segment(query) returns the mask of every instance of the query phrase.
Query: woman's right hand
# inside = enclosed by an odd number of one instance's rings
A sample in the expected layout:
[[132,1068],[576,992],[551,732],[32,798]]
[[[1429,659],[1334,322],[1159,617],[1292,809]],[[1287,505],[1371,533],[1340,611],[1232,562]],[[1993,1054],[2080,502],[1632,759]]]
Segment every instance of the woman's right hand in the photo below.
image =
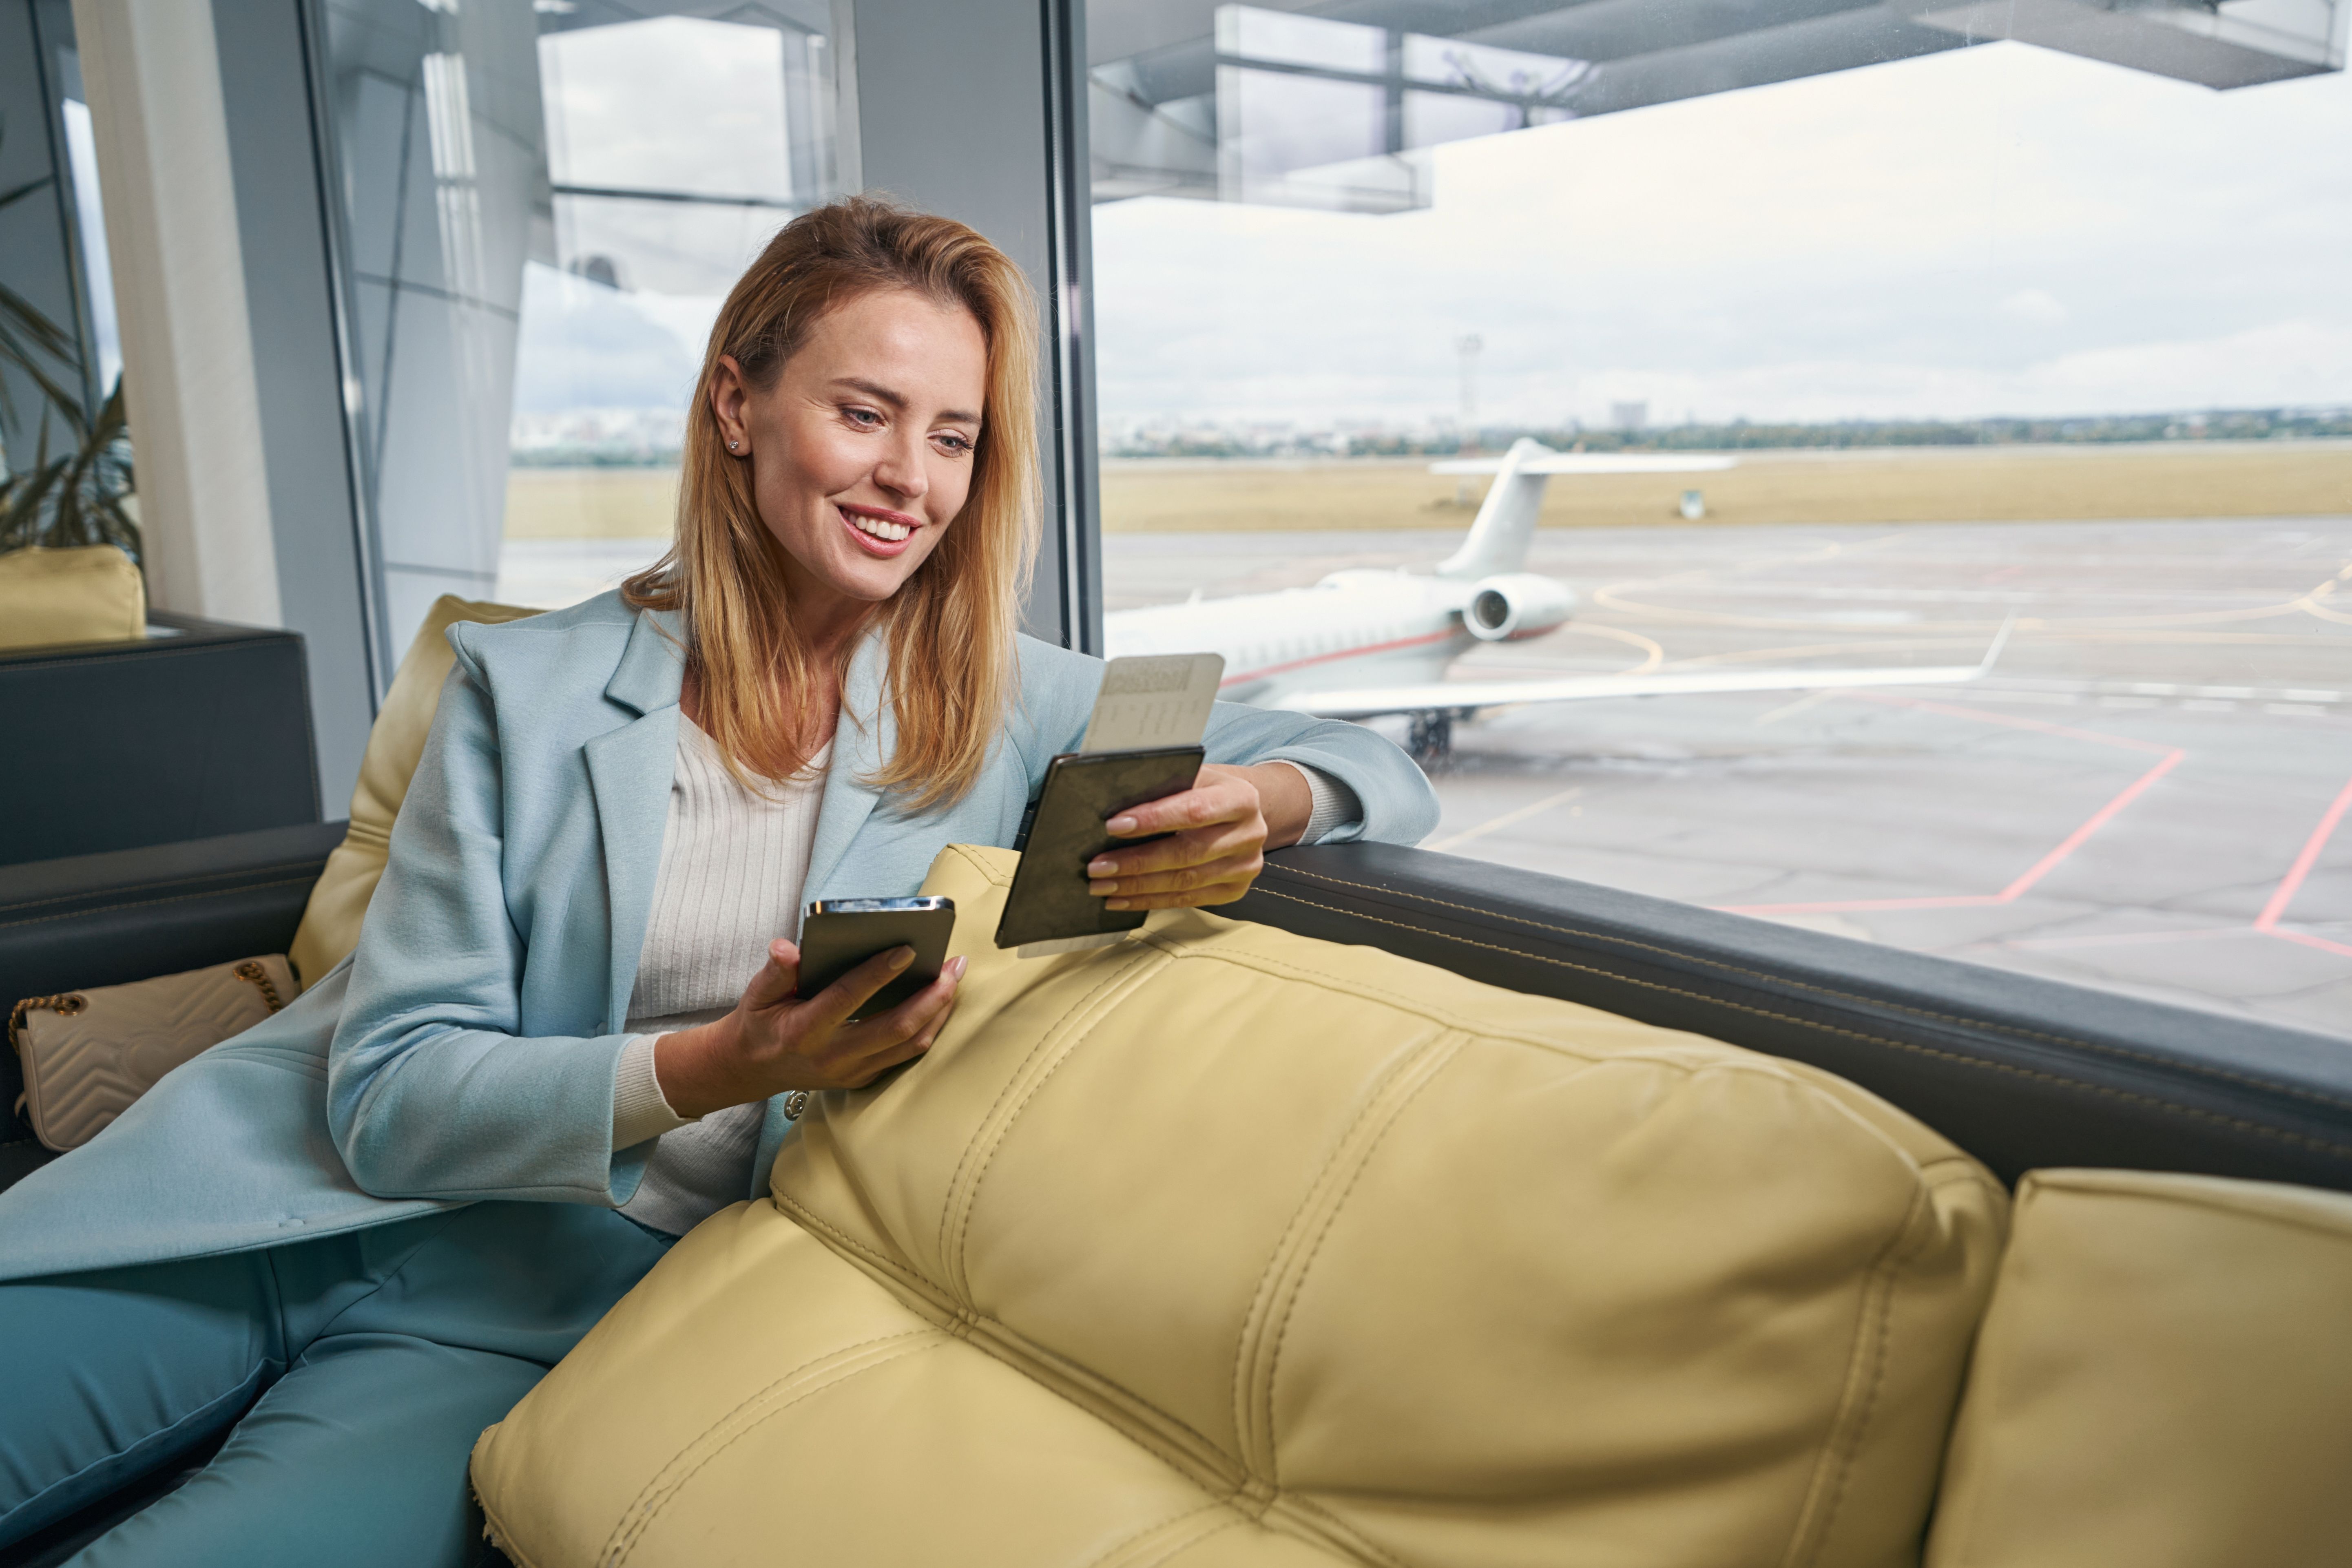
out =
[[771,943],[765,966],[749,982],[736,1008],[722,1020],[659,1037],[655,1045],[655,1072],[661,1093],[677,1115],[689,1119],[797,1089],[855,1089],[928,1049],[949,1016],[966,961],[960,957],[950,961],[934,982],[896,1007],[856,1023],[848,1016],[913,962],[913,950],[902,946],[871,957],[813,998],[797,997],[799,949],[782,939]]

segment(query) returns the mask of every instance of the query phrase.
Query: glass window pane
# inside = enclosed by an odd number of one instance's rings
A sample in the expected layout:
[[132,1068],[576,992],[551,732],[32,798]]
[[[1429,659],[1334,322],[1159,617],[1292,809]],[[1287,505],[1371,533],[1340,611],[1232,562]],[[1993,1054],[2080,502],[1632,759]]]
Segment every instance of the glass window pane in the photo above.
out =
[[[1092,0],[1096,285],[1109,648],[1219,648],[1234,698],[1352,715],[1422,749],[1446,810],[1433,847],[1968,960],[2352,1034],[2352,428],[2351,161],[2343,6],[1808,5],[1805,14],[1681,1],[1457,8],[1467,31],[1432,30],[1442,7],[1381,0],[1348,6],[1354,52],[1315,54],[1243,9]],[[1500,487],[1493,473],[1512,452],[1544,468]]]
[[355,410],[380,559],[387,654],[395,658],[438,594],[554,606],[600,593],[659,554],[669,537],[683,416],[710,321],[739,272],[792,214],[836,195],[827,7],[806,3],[746,9],[727,21],[670,13],[706,10],[696,5],[460,6],[405,0],[328,0],[326,33],[350,283]]

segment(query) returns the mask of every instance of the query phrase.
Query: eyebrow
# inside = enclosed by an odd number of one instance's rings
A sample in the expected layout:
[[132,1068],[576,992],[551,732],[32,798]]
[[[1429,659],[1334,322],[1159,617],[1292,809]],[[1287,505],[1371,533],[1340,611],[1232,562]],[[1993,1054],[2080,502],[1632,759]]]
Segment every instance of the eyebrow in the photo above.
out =
[[[854,389],[887,405],[895,411],[903,413],[908,405],[904,395],[880,384],[856,377],[837,378],[835,384]],[[982,416],[976,413],[952,409],[942,411],[939,416],[942,420],[967,423],[976,425],[982,423]]]

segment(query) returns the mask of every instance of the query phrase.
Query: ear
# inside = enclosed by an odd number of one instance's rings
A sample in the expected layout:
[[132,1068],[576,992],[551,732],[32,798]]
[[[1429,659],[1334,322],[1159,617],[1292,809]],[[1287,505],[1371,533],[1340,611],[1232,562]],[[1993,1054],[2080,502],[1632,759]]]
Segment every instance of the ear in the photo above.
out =
[[751,437],[745,419],[750,392],[739,363],[731,355],[721,355],[709,381],[709,398],[723,443],[731,457],[745,458],[751,457]]

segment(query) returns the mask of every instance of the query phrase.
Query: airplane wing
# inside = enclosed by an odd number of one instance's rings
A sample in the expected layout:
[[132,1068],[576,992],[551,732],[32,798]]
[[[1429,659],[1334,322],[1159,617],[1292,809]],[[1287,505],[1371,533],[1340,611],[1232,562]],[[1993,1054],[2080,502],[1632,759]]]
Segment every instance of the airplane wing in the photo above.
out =
[[1360,719],[1385,714],[1442,711],[1464,714],[1481,709],[1525,703],[1582,700],[1606,698],[1966,683],[1988,674],[2007,641],[2014,617],[2000,629],[1982,660],[1976,666],[1865,668],[1836,669],[1729,669],[1519,680],[1501,679],[1433,682],[1304,692],[1283,699],[1280,707],[1320,717]]
[[[1736,457],[1654,454],[1553,453],[1522,459],[1514,471],[1526,475],[1696,472],[1723,470],[1738,466]],[[1443,475],[1494,475],[1502,469],[1504,458],[1441,460],[1429,465],[1429,472]]]

